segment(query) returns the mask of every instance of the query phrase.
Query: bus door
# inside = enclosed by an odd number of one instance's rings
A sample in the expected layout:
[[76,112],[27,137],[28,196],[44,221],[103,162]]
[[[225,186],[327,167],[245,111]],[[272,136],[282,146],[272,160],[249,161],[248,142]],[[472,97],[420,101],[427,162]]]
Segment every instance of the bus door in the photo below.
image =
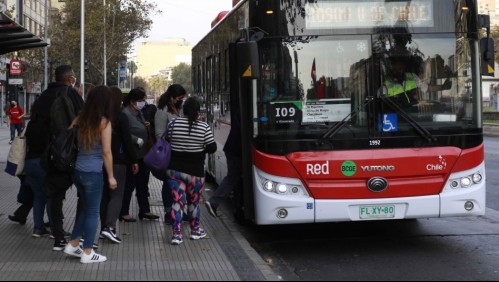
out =
[[[206,121],[210,126],[213,130],[215,120],[214,119],[214,109],[216,102],[216,97],[214,89],[215,81],[215,56],[211,56],[206,59],[205,68],[205,72],[206,76],[204,77],[206,86],[205,91]],[[216,176],[217,174],[215,162],[217,157],[213,154],[208,154],[207,170],[212,176]]]

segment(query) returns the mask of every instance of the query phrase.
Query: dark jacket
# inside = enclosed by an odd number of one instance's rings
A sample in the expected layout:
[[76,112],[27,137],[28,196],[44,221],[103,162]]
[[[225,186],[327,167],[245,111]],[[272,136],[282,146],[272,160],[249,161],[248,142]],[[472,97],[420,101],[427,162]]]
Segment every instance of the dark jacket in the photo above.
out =
[[113,124],[112,137],[112,142],[111,146],[113,158],[113,164],[132,164],[137,163],[137,156],[131,136],[129,122],[127,117],[124,113],[120,113]]
[[241,121],[240,112],[241,111],[237,110],[234,115],[234,120],[231,121],[231,128],[227,139],[223,149],[226,153],[231,155],[237,157],[241,158],[242,154],[242,150],[241,129]]
[[[47,89],[40,95],[39,100],[39,118],[45,122],[46,129],[50,129],[50,110],[53,103],[56,97],[57,93],[67,91],[67,95],[71,100],[74,107],[74,112],[77,114],[83,109],[84,103],[83,99],[78,93],[76,89],[63,83],[58,82],[54,82],[49,84]],[[48,140],[46,140],[46,145],[48,144]],[[69,123],[67,126],[69,127]]]
[[26,159],[33,159],[40,158],[44,152],[46,148],[44,142],[40,142],[40,140],[45,140],[48,136],[46,128],[45,129],[43,120],[38,118],[34,119],[31,119],[27,125],[25,134],[26,142]]
[[[39,142],[43,143],[43,146],[47,147],[50,141],[50,136],[52,136],[52,131],[50,127],[51,122],[50,117],[50,113],[51,107],[56,97],[57,93],[67,91],[67,95],[71,99],[76,115],[83,109],[84,103],[83,99],[73,87],[70,87],[63,83],[55,82],[49,84],[47,89],[40,95],[38,103],[39,108],[38,117],[43,123],[40,124],[45,128],[47,136],[44,140],[40,139]],[[65,192],[73,183],[70,173],[62,173],[51,168],[47,173],[47,177],[45,178],[44,191],[49,198],[56,194]],[[68,123],[67,127],[69,127]]]

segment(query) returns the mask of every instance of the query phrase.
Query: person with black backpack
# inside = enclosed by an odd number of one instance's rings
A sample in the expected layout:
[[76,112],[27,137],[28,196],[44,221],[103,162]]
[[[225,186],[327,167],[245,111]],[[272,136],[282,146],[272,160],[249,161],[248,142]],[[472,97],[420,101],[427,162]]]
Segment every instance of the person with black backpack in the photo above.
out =
[[[73,119],[83,108],[84,102],[79,92],[75,89],[76,77],[72,67],[68,65],[62,65],[56,68],[55,73],[56,82],[50,83],[45,91],[40,95],[39,102],[39,119],[44,121],[40,124],[45,128],[45,136],[40,140],[46,148],[49,147],[49,143],[60,133],[69,127]],[[53,251],[62,251],[67,243],[65,239],[65,232],[63,229],[63,201],[65,197],[67,189],[73,185],[70,172],[62,172],[52,167],[49,162],[45,168],[47,173],[44,184],[44,191],[51,201],[51,212],[52,216],[51,223],[52,234],[55,239]],[[58,117],[54,120],[52,117]]]

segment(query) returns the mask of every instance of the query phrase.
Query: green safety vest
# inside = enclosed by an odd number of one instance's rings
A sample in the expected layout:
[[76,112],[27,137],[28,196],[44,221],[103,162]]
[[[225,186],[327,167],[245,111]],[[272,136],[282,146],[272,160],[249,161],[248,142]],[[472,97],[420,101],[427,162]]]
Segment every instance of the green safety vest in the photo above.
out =
[[412,73],[406,73],[406,80],[405,80],[403,85],[397,83],[393,83],[393,81],[391,80],[387,80],[385,81],[385,85],[387,88],[387,94],[389,97],[393,97],[399,95],[403,93],[407,97],[409,103],[411,101],[407,95],[407,92],[413,90],[417,88],[417,84]]

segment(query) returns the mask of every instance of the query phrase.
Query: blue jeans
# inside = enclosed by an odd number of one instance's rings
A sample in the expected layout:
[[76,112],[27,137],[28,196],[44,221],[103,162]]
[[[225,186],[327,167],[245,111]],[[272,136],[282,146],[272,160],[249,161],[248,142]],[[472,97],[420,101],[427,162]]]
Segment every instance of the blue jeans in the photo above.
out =
[[[43,230],[45,229],[44,222],[44,212],[47,206],[48,201],[46,196],[43,190],[43,183],[44,183],[46,174],[40,164],[40,158],[34,159],[26,159],[25,164],[24,171],[26,176],[25,180],[32,191],[34,196],[33,205],[33,216],[34,226],[36,229]],[[47,207],[47,214],[49,214],[49,210]]]
[[103,179],[103,173],[89,172],[83,172],[75,170],[73,177],[74,184],[77,188],[82,205],[82,211],[77,215],[71,237],[71,241],[83,237],[84,241],[83,248],[92,248],[99,223],[100,207],[102,197],[104,180]]
[[23,124],[12,124],[11,122],[10,126],[11,140],[12,141],[14,140],[16,135],[15,136],[16,129],[17,131],[17,135],[20,135],[21,133]]

